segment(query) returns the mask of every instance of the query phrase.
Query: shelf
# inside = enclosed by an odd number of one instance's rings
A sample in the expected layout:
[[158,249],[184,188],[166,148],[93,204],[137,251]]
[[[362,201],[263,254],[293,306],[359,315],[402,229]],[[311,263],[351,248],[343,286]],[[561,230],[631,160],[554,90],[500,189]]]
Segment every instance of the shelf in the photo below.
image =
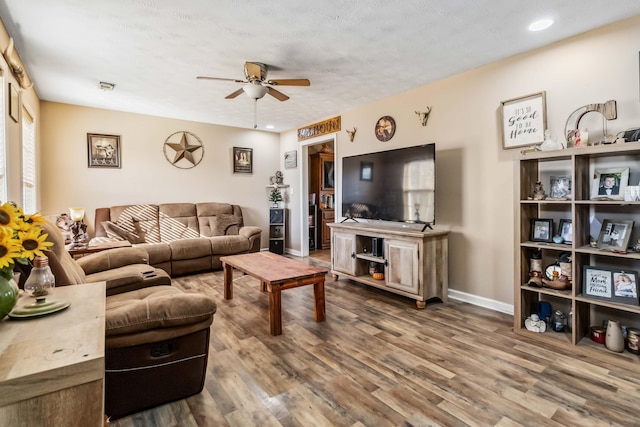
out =
[[364,253],[356,253],[356,258],[378,263],[385,263],[386,260],[382,257],[378,257]]
[[547,330],[544,332],[539,333],[530,331],[525,328],[523,324],[518,332],[522,335],[538,340],[539,340],[554,344],[561,344],[566,345],[571,344],[571,332],[556,332],[552,330]]
[[610,308],[621,311],[632,313],[640,314],[640,307],[633,305],[623,304],[597,299],[586,297],[581,294],[578,294],[575,299],[580,302],[587,303],[592,305]]
[[621,252],[615,252],[608,250],[604,250],[592,247],[588,245],[574,249],[578,253],[589,254],[593,255],[613,257],[634,259],[640,260],[640,253],[632,252],[623,253]]
[[558,244],[554,243],[538,242],[527,241],[520,244],[523,247],[529,248],[550,249],[564,251],[568,251],[573,247],[569,244]]
[[559,290],[548,288],[541,288],[533,286],[527,285],[521,285],[521,289],[525,291],[535,292],[540,294],[549,295],[556,297],[568,299],[572,299],[571,289],[565,290]]

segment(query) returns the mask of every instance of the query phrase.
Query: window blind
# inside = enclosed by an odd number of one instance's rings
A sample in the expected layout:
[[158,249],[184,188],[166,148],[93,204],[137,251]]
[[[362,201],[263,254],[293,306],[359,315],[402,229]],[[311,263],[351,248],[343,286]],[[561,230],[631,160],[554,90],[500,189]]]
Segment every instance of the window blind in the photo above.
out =
[[37,208],[36,203],[36,151],[35,124],[33,116],[29,113],[27,109],[23,108],[22,113],[22,165],[23,209],[25,213],[30,214],[35,213]]

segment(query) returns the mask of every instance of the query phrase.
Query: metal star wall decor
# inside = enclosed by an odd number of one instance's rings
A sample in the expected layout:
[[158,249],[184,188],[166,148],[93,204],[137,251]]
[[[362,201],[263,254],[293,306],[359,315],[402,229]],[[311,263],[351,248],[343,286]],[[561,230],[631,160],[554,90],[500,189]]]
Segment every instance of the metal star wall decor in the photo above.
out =
[[[172,134],[166,139],[163,146],[163,150],[165,157],[173,166],[185,169],[192,168],[199,164],[204,155],[204,147],[201,141],[195,134],[185,131],[180,131]],[[170,158],[170,153],[173,158]]]

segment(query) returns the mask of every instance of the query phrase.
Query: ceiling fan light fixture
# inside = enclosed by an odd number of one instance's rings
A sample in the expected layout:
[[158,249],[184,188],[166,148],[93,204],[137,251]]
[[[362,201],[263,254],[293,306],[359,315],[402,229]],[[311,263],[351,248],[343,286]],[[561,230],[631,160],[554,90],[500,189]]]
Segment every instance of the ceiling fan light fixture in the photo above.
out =
[[268,88],[261,85],[262,84],[257,84],[249,83],[243,87],[244,92],[252,99],[260,99],[264,97],[268,91]]

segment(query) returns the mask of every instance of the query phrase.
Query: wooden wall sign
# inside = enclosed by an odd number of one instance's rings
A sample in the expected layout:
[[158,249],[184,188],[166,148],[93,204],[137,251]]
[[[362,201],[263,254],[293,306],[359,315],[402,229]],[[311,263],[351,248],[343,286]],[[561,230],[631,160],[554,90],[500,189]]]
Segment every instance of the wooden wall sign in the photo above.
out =
[[320,122],[298,129],[298,140],[301,141],[311,138],[339,131],[341,130],[341,115],[333,118]]

